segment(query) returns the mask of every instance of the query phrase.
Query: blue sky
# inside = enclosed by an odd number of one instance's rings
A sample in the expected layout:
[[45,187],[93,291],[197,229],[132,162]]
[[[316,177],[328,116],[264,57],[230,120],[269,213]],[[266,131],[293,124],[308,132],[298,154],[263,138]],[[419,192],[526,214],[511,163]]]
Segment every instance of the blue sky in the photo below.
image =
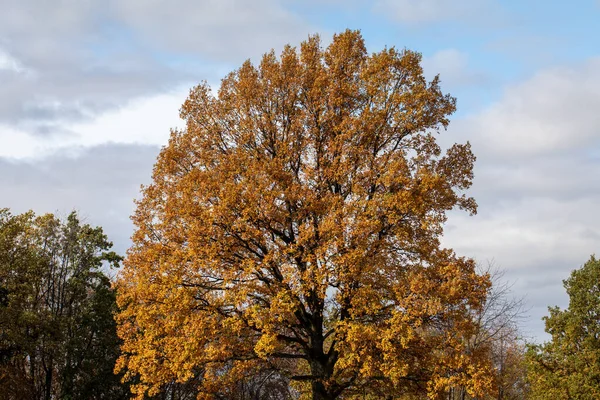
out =
[[278,52],[286,42],[296,46],[310,34],[319,33],[325,45],[334,33],[348,28],[361,30],[370,51],[392,46],[421,51],[426,76],[441,75],[443,89],[458,97],[458,109],[448,130],[439,137],[442,144],[470,141],[478,158],[472,192],[480,206],[476,217],[452,212],[443,242],[462,254],[503,269],[516,297],[524,297],[531,317],[521,325],[525,335],[535,340],[545,340],[541,318],[549,305],[567,305],[561,281],[600,249],[600,70],[600,1],[403,0],[347,1],[333,0],[169,0],[55,0],[3,0],[0,22],[0,204],[15,211],[56,212],[63,215],[76,208],[92,223],[103,225],[120,253],[127,249],[132,228],[129,219],[141,184],[149,182],[152,165],[161,145],[166,144],[171,127],[181,126],[177,112],[190,87],[204,79],[216,88],[221,78],[248,58],[255,60],[272,47]]

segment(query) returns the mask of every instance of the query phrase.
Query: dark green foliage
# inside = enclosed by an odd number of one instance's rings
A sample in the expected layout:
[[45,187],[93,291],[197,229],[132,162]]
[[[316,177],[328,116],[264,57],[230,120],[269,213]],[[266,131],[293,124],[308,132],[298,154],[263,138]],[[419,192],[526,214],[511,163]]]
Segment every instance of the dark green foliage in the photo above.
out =
[[593,256],[580,269],[573,271],[569,279],[563,282],[570,299],[568,308],[564,310],[554,307],[549,308],[550,315],[545,318],[546,330],[552,337],[551,341],[542,345],[530,346],[527,356],[528,362],[528,375],[531,385],[533,399],[600,399],[600,261]]
[[102,271],[109,266],[117,266],[121,258],[109,249],[113,246],[100,228],[81,223],[74,212],[64,222],[50,214],[38,217],[31,212],[14,216],[7,210],[0,210],[0,399],[115,399],[128,398],[128,390],[112,372],[119,350],[119,341],[116,335],[113,314],[115,310],[115,293],[108,278]]

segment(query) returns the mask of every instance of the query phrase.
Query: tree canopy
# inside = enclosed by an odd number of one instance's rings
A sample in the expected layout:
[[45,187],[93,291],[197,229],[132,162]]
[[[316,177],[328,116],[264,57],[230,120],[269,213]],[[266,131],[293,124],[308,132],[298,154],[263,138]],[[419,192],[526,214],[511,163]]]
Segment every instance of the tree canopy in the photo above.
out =
[[124,342],[117,370],[126,371],[126,377],[140,379],[133,389],[140,396],[156,393],[165,383],[198,378],[199,398],[226,398],[236,383],[268,369],[289,380],[295,393],[318,399],[350,398],[356,394],[398,395],[420,393],[436,399],[451,386],[462,386],[475,396],[489,387],[491,366],[487,358],[475,351],[468,351],[466,341],[476,328],[471,312],[483,306],[489,285],[488,276],[476,274],[474,262],[440,246],[446,212],[457,207],[475,214],[476,202],[464,193],[471,185],[475,158],[468,144],[455,144],[443,152],[435,138],[455,110],[455,98],[441,92],[438,76],[428,83],[424,77],[418,52],[389,48],[369,55],[360,32],[347,31],[337,35],[326,49],[314,35],[297,47],[286,46],[278,58],[272,50],[255,66],[249,61],[223,79],[216,95],[205,82],[192,89],[180,112],[187,127],[172,131],[168,146],[163,148],[154,167],[152,184],[145,187],[133,219],[137,229],[118,281],[119,333]]
[[81,223],[74,212],[64,221],[51,214],[36,217],[33,212],[13,216],[7,209],[1,209],[0,217],[0,398],[7,399],[127,399],[128,389],[112,371],[119,352],[119,339],[116,334],[116,324],[113,317],[116,309],[115,294],[109,279],[103,272],[103,266],[118,265],[120,258],[109,249],[113,246],[100,228]]
[[549,316],[545,317],[546,331],[552,337],[550,341],[541,345],[531,345],[528,354],[528,375],[532,390],[532,399],[593,399],[600,398],[600,261],[593,256],[581,268],[572,272],[570,278],[563,281],[569,298],[569,306],[564,311],[557,307],[549,307]]

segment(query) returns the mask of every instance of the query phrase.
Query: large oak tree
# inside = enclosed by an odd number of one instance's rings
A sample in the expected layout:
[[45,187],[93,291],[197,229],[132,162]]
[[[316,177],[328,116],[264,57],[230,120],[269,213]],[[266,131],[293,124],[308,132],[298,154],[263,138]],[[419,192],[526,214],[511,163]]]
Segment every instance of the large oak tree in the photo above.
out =
[[428,393],[433,399],[451,386],[465,386],[471,395],[481,393],[489,384],[490,364],[476,352],[467,352],[465,340],[473,331],[472,310],[482,306],[490,282],[487,277],[476,274],[472,260],[461,258],[439,244],[447,211],[457,207],[474,214],[477,203],[463,192],[471,185],[474,159],[469,144],[454,144],[443,155],[435,137],[455,110],[455,99],[441,92],[438,77],[427,83],[416,52],[391,48],[369,55],[359,32],[349,30],[336,36],[325,50],[314,35],[298,48],[286,46],[279,58],[271,51],[255,66],[249,60],[225,78],[215,95],[205,83],[193,88],[180,113],[187,127],[173,131],[154,168],[152,183],[145,188],[133,219],[137,229],[119,281],[119,333],[124,342],[118,367],[140,380],[134,389],[140,396],[156,393],[165,382],[200,376],[199,398],[228,397],[228,389],[260,371],[274,371],[292,382],[293,392],[317,399],[347,398],[356,394],[387,394]]

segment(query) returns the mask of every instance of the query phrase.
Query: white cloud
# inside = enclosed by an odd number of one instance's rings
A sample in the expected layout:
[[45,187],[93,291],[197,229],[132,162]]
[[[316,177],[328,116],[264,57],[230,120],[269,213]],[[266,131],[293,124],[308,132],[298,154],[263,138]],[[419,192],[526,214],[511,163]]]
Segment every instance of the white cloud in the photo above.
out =
[[[31,134],[59,136],[55,132],[66,133],[65,123],[82,123],[109,110],[117,110],[133,100],[154,95],[187,82],[218,79],[224,68],[228,71],[246,58],[259,56],[271,48],[280,49],[285,42],[297,43],[314,30],[287,8],[292,4],[279,0],[259,0],[252,2],[241,0],[176,0],[169,2],[154,0],[98,0],[41,2],[33,0],[5,0],[0,15],[0,80],[2,87],[0,98],[0,123]],[[15,70],[22,71],[25,67],[36,74],[14,74]]]
[[566,152],[597,143],[600,139],[600,58],[593,58],[581,65],[551,69],[540,72],[527,81],[508,87],[501,100],[481,113],[458,123],[457,130],[471,136],[473,144],[487,155],[504,158],[529,157],[558,152]]
[[2,70],[13,71],[11,72],[21,73],[25,70],[23,66],[19,61],[6,51],[0,48],[0,71]]
[[187,96],[188,87],[176,91],[145,98],[134,100],[122,108],[104,113],[95,118],[81,122],[63,121],[59,128],[68,133],[61,135],[60,140],[50,135],[32,135],[22,130],[5,125],[0,125],[0,140],[3,144],[0,148],[0,157],[16,159],[28,159],[47,156],[63,149],[83,149],[108,143],[125,144],[141,144],[161,146],[167,143],[171,128],[183,127],[184,122],[179,119],[179,109]]
[[169,139],[170,128],[183,127],[183,122],[179,118],[179,109],[187,97],[188,87],[171,93],[157,95],[147,98],[135,100],[126,106],[118,110],[104,114],[94,120],[69,126],[70,130],[78,133],[78,138],[66,146],[78,145],[91,146],[109,142],[127,144],[142,144],[165,145]]
[[[560,264],[565,268],[574,268],[585,260],[593,253],[600,249],[600,214],[594,212],[600,196],[596,197],[559,200],[548,197],[531,196],[516,202],[509,198],[490,207],[485,203],[480,204],[480,214],[473,217],[456,214],[452,214],[445,239],[461,254],[472,256],[481,261],[494,259],[500,267],[509,270],[518,270],[545,264],[550,268]],[[564,269],[552,272],[565,273]],[[560,284],[560,278],[555,281]]]
[[41,150],[37,140],[33,137],[20,130],[19,130],[7,125],[0,125],[0,143],[3,143],[0,147],[0,157],[11,158],[17,159],[31,157]]

